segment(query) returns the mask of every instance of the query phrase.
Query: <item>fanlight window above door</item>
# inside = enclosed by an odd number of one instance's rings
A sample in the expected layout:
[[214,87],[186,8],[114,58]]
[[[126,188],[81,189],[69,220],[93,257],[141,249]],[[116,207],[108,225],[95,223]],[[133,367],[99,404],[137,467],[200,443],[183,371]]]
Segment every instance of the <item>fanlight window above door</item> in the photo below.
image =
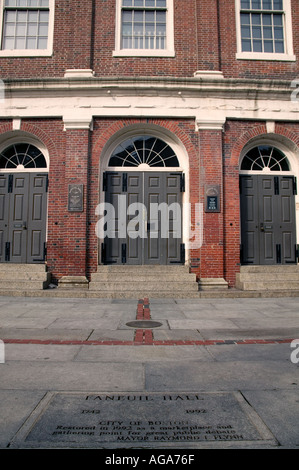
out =
[[38,169],[47,168],[47,163],[45,158],[42,152],[38,148],[31,144],[25,143],[18,143],[10,146],[0,153],[0,169],[5,169],[20,171],[24,171],[28,169]]
[[261,145],[254,148],[247,152],[242,161],[241,166],[241,170],[270,172],[273,171],[290,171],[290,165],[288,159],[284,153],[276,148],[272,146],[266,145]]
[[179,161],[173,149],[165,142],[160,139],[153,136],[139,135],[126,140],[117,146],[109,160],[109,166],[118,167],[138,167],[143,166],[140,168],[153,167],[179,167]]

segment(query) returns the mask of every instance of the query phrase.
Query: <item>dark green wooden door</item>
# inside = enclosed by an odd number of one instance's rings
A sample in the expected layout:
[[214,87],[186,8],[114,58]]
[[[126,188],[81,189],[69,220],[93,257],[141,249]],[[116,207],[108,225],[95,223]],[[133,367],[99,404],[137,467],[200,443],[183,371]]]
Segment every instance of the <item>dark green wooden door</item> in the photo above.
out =
[[[137,265],[150,264],[163,265],[184,262],[182,239],[182,194],[183,188],[182,181],[183,177],[182,173],[156,172],[107,172],[104,176],[105,202],[112,204],[115,211],[115,233],[105,238],[102,249],[102,262],[109,264],[122,264]],[[124,197],[120,205],[120,196]]]
[[44,262],[45,255],[46,233],[47,207],[47,174],[25,173],[17,174],[4,174],[0,175],[0,262],[25,263],[37,263]]
[[245,176],[240,176],[241,230],[242,264],[270,265],[296,263],[296,231],[295,208],[296,181],[294,177],[265,175],[259,175]]

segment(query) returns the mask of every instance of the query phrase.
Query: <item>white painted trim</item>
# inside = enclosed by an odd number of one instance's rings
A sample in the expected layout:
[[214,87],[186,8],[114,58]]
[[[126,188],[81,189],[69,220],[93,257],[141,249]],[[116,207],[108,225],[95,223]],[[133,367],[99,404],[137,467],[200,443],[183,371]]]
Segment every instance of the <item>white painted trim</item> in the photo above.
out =
[[64,131],[74,129],[84,129],[93,130],[93,120],[92,118],[80,119],[73,119],[65,118],[63,119],[64,123]]
[[224,79],[224,76],[222,71],[203,70],[199,70],[194,72],[194,78],[203,79],[215,79],[220,80]]
[[174,40],[174,13],[173,0],[167,0],[166,28],[166,49],[121,49],[121,14],[122,0],[116,0],[116,7],[115,30],[115,49],[113,52],[113,57],[175,57]]
[[94,77],[95,73],[92,69],[66,69],[64,74],[64,78],[89,78]]
[[[49,14],[48,37],[48,45],[47,49],[15,49],[11,50],[5,49],[0,49],[0,57],[42,57],[51,56],[53,53],[54,22],[55,6],[55,0],[49,0]],[[0,33],[1,43],[0,47],[2,47],[3,30],[4,12],[4,0],[0,0]]]
[[49,153],[47,147],[35,137],[25,132],[21,131],[15,131],[7,133],[0,135],[0,153],[12,145],[25,143],[26,144],[30,144],[38,148],[41,152],[46,160],[47,166],[46,168],[36,168],[22,169],[21,171],[17,169],[0,169],[0,173],[24,173],[22,172],[31,173],[49,173],[50,162]]
[[[105,194],[102,189],[103,173],[106,171],[111,171],[115,170],[124,172],[139,171],[134,167],[110,167],[108,166],[110,158],[115,148],[126,139],[138,135],[152,135],[164,141],[172,147],[180,163],[180,167],[173,168],[152,168],[148,171],[153,171],[158,172],[162,171],[173,172],[183,172],[185,175],[185,191],[182,195],[182,207],[190,202],[190,185],[189,162],[189,158],[188,153],[183,144],[178,137],[165,128],[150,123],[148,124],[135,124],[126,128],[122,129],[114,134],[107,142],[104,147],[99,159],[100,163],[99,174],[100,189],[99,190],[99,202],[105,202]],[[183,227],[182,242],[189,246],[189,233],[190,227],[189,218],[189,214],[183,211],[183,219],[182,223]],[[188,248],[186,251],[186,265],[189,265],[190,254]],[[99,240],[99,247],[102,240]],[[140,171],[147,171],[149,170],[144,170],[140,169]]]
[[292,27],[291,4],[291,0],[283,0],[284,12],[284,30],[285,36],[284,41],[286,53],[282,54],[270,53],[242,52],[241,38],[241,34],[240,15],[241,5],[240,0],[235,0],[236,33],[237,47],[236,59],[247,60],[254,60],[277,61],[296,61],[296,57],[293,51],[293,38]]
[[[240,155],[239,164],[239,169],[243,159],[248,151],[257,146],[262,145],[269,145],[275,147],[284,153],[287,157],[289,161],[291,169],[290,171],[272,171],[268,174],[272,176],[278,175],[283,176],[295,176],[299,181],[299,148],[291,141],[285,137],[274,133],[272,134],[266,134],[250,140],[244,147]],[[296,216],[296,229],[297,245],[299,242],[299,193],[295,196]],[[267,174],[266,172],[260,171],[249,171],[239,170],[239,175],[258,175]]]
[[196,119],[196,131],[205,130],[223,130],[223,127],[225,123],[225,118],[221,119],[220,119],[214,118],[216,119],[204,120]]
[[198,128],[220,128],[226,119],[240,119],[268,121],[299,121],[299,101],[291,99],[294,92],[290,81],[282,80],[218,79],[214,80],[191,78],[182,80],[156,77],[150,79],[142,78],[118,79],[108,80],[94,77],[90,78],[65,79],[7,80],[5,84],[5,98],[1,106],[1,119],[57,117],[67,122],[70,128],[79,128],[81,122],[87,128],[93,117],[112,116],[122,118],[136,117],[151,118],[188,118],[198,122]]

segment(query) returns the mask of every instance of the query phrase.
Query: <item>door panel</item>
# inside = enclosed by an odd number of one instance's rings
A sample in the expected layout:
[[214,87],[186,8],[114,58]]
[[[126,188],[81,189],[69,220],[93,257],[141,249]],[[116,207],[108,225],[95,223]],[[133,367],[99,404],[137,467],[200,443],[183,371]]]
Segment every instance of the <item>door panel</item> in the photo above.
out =
[[295,211],[294,182],[293,177],[255,175],[253,176],[240,176],[241,204],[241,230],[242,252],[242,262],[245,264],[252,264],[271,265],[279,263],[296,263],[296,234]]
[[27,254],[26,250],[27,244],[27,215],[29,207],[28,205],[29,199],[29,173],[25,174],[14,174],[13,177],[12,193],[10,194],[9,223],[8,240],[11,244],[10,261],[16,263],[27,263]]
[[44,253],[46,237],[47,204],[47,175],[30,174],[29,204],[28,208],[27,229],[27,263],[42,262],[44,259]]
[[294,184],[294,179],[290,177],[282,177],[280,181],[280,192],[281,196],[278,209],[279,219],[280,240],[278,241],[281,245],[281,256],[285,263],[292,263],[296,262],[295,246],[296,246],[296,215],[295,199],[294,195],[295,191]]
[[260,248],[258,228],[259,224],[259,211],[257,194],[258,192],[258,180],[250,176],[242,176],[240,180],[241,198],[241,231],[242,253],[242,258],[244,263],[253,264],[259,264],[259,252]]
[[9,200],[8,185],[8,175],[0,175],[0,262],[5,262],[6,257],[5,254],[6,243],[8,239],[8,227],[9,203],[8,198]]
[[261,175],[257,177],[258,183],[257,187],[258,191],[259,211],[259,223],[257,235],[259,238],[260,243],[259,264],[265,265],[268,264],[272,265],[276,263],[275,237],[274,232],[277,228],[275,219],[277,198],[275,195],[274,180],[273,176],[265,176]]

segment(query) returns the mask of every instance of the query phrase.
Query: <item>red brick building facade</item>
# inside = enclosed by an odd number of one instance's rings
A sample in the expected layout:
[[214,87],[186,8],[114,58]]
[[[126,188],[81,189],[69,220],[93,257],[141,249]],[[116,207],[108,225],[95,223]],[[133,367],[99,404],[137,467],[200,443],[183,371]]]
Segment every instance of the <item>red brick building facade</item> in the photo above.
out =
[[[170,258],[153,257],[148,262],[140,255],[117,255],[105,258],[105,243],[97,237],[95,230],[98,219],[96,209],[99,203],[107,201],[103,181],[107,173],[130,174],[151,172],[158,178],[159,173],[184,175],[181,203],[191,204],[191,221],[182,213],[182,234],[179,245],[185,252],[174,262],[188,265],[199,279],[219,279],[234,288],[241,264],[275,265],[297,263],[297,213],[296,178],[299,173],[299,138],[297,89],[299,85],[299,34],[299,4],[293,0],[42,0],[23,2],[1,0],[0,76],[3,90],[0,112],[0,170],[3,205],[0,232],[0,263],[46,263],[54,282],[65,276],[84,276],[89,280],[100,264],[107,262],[141,264],[171,264]],[[168,165],[161,146],[157,156],[164,162],[160,164],[153,157],[139,161],[139,166],[128,159],[112,164],[112,158],[119,158],[140,140],[154,148],[160,141],[172,149],[177,158],[177,165]],[[40,226],[34,225],[35,213],[31,218],[32,230],[25,227],[27,239],[24,243],[24,226],[18,226],[10,213],[14,210],[31,211],[31,192],[41,219]],[[32,176],[23,183],[29,198],[23,207],[13,206],[6,193],[13,194],[12,184],[23,172]],[[37,195],[32,188],[33,174],[47,178],[42,194]],[[198,246],[188,246],[190,227],[193,232],[202,230],[202,243]],[[194,214],[195,204],[202,204],[202,217],[199,223]],[[252,212],[262,199],[263,203],[257,214]],[[147,183],[143,183],[138,194],[143,194]]]

